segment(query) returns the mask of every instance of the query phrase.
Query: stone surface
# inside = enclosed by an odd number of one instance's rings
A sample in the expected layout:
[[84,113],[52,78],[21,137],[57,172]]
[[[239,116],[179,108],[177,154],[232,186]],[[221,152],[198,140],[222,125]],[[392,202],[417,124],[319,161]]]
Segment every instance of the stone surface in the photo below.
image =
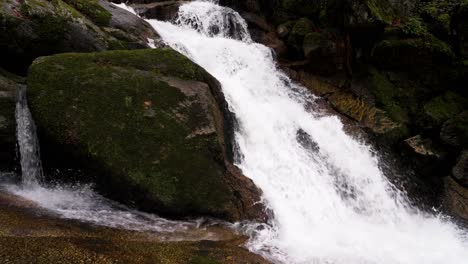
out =
[[135,4],[131,5],[138,14],[143,17],[150,19],[155,19],[165,21],[171,21],[175,19],[177,15],[179,7],[183,4],[189,1],[163,1],[161,2],[155,2],[143,4]]
[[246,238],[235,234],[230,230],[218,225],[199,228],[189,228],[185,230],[174,230],[169,236],[167,232],[158,233],[150,232],[136,232],[96,226],[58,218],[40,209],[33,203],[7,193],[0,193],[0,259],[2,263],[11,264],[35,263],[39,264],[62,263],[77,264],[86,263],[101,264],[122,263],[137,264],[144,263],[167,264],[194,263],[194,264],[221,263],[235,264],[239,263],[252,264],[265,264],[270,263],[260,257],[251,253],[241,246],[246,242]]
[[[123,49],[148,47],[146,38],[157,38],[157,34],[144,22],[127,12],[110,6],[109,2],[93,0],[68,0],[64,1],[30,0],[21,1],[15,0],[2,0],[0,6],[0,20],[2,24],[0,28],[0,54],[2,58],[0,66],[11,71],[24,74],[27,68],[36,57],[64,52],[82,52],[99,51],[111,49]],[[136,26],[140,30],[135,30]]]
[[77,167],[84,171],[84,175],[91,175],[105,193],[116,199],[143,209],[177,217],[193,215],[209,215],[230,220],[253,219],[264,219],[265,215],[260,205],[256,204],[260,194],[253,184],[232,166],[232,119],[218,82],[201,68],[171,49],[156,49],[158,50],[121,51],[85,54],[66,54],[41,58],[35,61],[30,70],[28,79],[30,106],[38,128],[44,166],[66,164],[72,161],[79,163]]
[[461,184],[466,187],[468,187],[468,150],[467,150],[462,151],[462,152],[458,158],[456,165],[453,167],[452,172],[452,176]]
[[468,189],[463,187],[450,177],[446,177],[444,181],[444,204],[447,209],[451,212],[464,220],[468,220]]

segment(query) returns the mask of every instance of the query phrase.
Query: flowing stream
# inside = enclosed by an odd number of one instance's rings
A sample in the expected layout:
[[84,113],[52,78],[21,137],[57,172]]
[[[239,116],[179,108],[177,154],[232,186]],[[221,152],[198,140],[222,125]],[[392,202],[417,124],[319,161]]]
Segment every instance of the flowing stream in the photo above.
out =
[[181,6],[175,23],[148,20],[166,43],[203,67],[220,81],[231,109],[236,115],[239,126],[236,132],[236,141],[238,148],[237,166],[263,190],[265,205],[274,212],[274,218],[268,228],[256,229],[252,225],[249,249],[279,263],[302,263],[391,264],[399,263],[416,264],[446,263],[455,264],[468,263],[468,250],[467,233],[442,216],[436,214],[430,215],[410,206],[405,195],[390,183],[379,167],[378,160],[369,147],[347,135],[343,130],[343,125],[337,117],[323,115],[306,109],[306,103],[312,103],[315,99],[278,69],[271,50],[264,46],[252,42],[245,21],[234,10],[217,5],[216,1],[195,1]]

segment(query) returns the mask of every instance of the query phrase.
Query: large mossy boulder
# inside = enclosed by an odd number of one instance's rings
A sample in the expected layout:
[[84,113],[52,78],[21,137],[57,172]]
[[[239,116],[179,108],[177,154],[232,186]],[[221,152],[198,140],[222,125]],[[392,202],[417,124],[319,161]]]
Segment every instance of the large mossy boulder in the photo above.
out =
[[0,173],[13,170],[15,166],[16,146],[16,133],[15,110],[15,102],[17,89],[24,84],[24,80],[21,78],[5,71],[0,68]]
[[208,73],[185,57],[171,49],[157,49],[155,50],[118,51],[84,54],[65,54],[39,58],[32,65],[27,79],[31,110],[37,124],[45,165],[76,162],[85,175],[92,175],[100,188],[111,197],[128,204],[132,204],[142,209],[177,217],[197,215],[207,215],[232,220],[263,218],[263,212],[256,203],[259,199],[259,193],[252,182],[240,174],[230,162],[232,132],[232,119],[218,82]]
[[34,59],[41,56],[65,52],[87,52],[114,49],[147,48],[148,38],[157,39],[157,35],[149,24],[131,13],[114,6],[106,1],[90,0],[26,0],[22,1],[16,0],[0,0],[0,57],[1,55],[0,66],[11,71],[23,74]]

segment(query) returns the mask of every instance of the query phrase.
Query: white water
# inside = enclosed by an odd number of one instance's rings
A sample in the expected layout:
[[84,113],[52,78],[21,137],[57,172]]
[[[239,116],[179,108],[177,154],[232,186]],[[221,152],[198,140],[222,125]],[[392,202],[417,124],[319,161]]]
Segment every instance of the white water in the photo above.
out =
[[26,87],[20,87],[17,92],[16,107],[15,112],[17,124],[17,139],[19,148],[21,169],[22,173],[22,181],[25,186],[32,186],[37,185],[43,180],[43,176],[38,140],[36,134],[36,127],[27,104],[26,91]]
[[[166,43],[206,69],[222,83],[224,93],[239,122],[236,138],[240,154],[237,166],[263,190],[265,203],[275,213],[271,227],[258,231],[251,230],[252,238],[248,245],[250,250],[261,254],[276,262],[289,263],[369,263],[390,264],[401,263],[416,264],[447,263],[451,264],[468,263],[467,233],[440,216],[428,215],[409,206],[404,195],[391,185],[379,168],[377,159],[369,148],[345,134],[338,118],[331,116],[324,116],[305,110],[305,102],[314,100],[302,88],[294,84],[277,68],[270,50],[262,45],[253,43],[248,36],[245,22],[232,10],[220,7],[211,1],[195,1],[182,6],[179,12],[179,25],[148,19]],[[310,142],[316,142],[315,150],[309,149],[298,141],[298,130],[305,132]],[[231,38],[232,28],[226,27],[226,12],[230,19],[236,19],[238,33]]]

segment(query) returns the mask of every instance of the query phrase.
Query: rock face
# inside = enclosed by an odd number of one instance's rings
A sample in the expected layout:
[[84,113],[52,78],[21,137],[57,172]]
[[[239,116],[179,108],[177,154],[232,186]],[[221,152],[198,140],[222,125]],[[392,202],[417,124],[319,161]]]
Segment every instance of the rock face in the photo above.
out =
[[12,1],[2,0],[0,4],[0,54],[2,58],[0,66],[13,72],[24,74],[28,66],[36,57],[64,52],[87,52],[114,49],[147,48],[148,38],[157,39],[157,35],[147,23],[128,12],[111,5],[107,1],[89,0],[59,0],[55,1],[39,0]]
[[176,18],[178,11],[179,7],[183,4],[190,1],[161,1],[163,2],[142,3],[136,4],[132,4],[132,6],[137,13],[141,16],[151,19],[156,19],[164,21],[170,21]]
[[99,187],[111,197],[140,208],[175,217],[209,215],[230,220],[251,219],[261,220],[264,216],[262,208],[254,203],[260,200],[259,192],[250,180],[246,178],[230,163],[231,151],[232,118],[217,81],[201,68],[170,48],[157,50],[119,51],[85,54],[66,54],[40,58],[33,63],[28,76],[28,86],[31,109],[37,125],[43,153],[43,164],[53,166],[74,160],[85,175],[93,176]]
[[457,163],[452,170],[452,174],[455,179],[463,185],[463,186],[468,187],[468,150],[464,150],[461,154],[457,161]]
[[455,181],[450,177],[445,177],[445,182],[444,205],[453,213],[464,220],[468,220],[468,189],[464,188]]
[[16,142],[16,133],[15,110],[15,105],[16,91],[20,85],[24,85],[24,80],[5,71],[0,68],[0,172],[4,172],[13,170],[15,166]]

